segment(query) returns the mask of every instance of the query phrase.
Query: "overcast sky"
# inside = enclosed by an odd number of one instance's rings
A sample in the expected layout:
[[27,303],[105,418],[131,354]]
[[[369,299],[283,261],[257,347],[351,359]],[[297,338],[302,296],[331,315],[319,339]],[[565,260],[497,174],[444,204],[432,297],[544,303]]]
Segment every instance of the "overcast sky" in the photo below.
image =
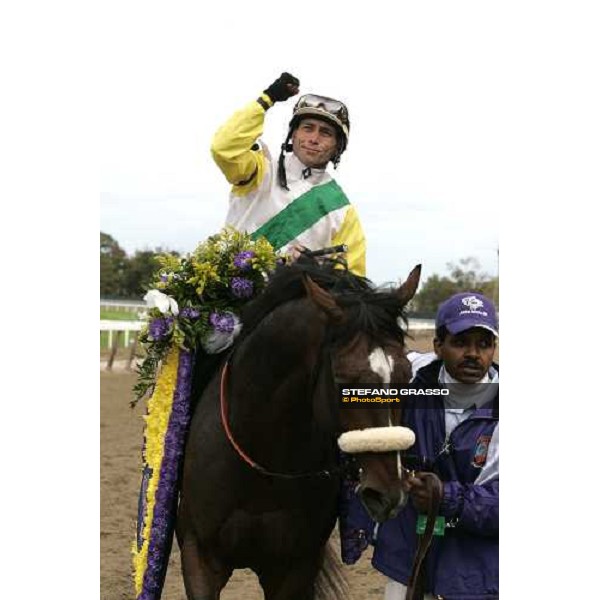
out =
[[[35,565],[38,580],[52,580],[69,556],[69,576],[61,580],[61,599],[76,599],[97,582],[98,526],[99,480],[93,465],[98,464],[99,396],[97,322],[97,210],[100,203],[100,227],[129,250],[162,244],[187,251],[222,225],[229,190],[207,151],[215,128],[235,109],[254,97],[285,69],[299,76],[305,90],[341,97],[349,104],[352,126],[350,145],[336,176],[359,210],[369,241],[369,274],[377,280],[404,277],[415,262],[423,261],[425,275],[443,270],[446,262],[474,254],[488,271],[494,270],[498,215],[502,216],[502,353],[504,433],[511,442],[503,447],[504,489],[529,490],[531,477],[522,460],[532,452],[532,424],[544,419],[543,433],[560,432],[559,443],[589,457],[596,456],[599,416],[588,378],[568,376],[575,366],[591,364],[598,353],[593,330],[586,326],[596,295],[600,145],[599,3],[459,0],[345,2],[205,2],[105,0],[101,3],[28,1],[3,4],[0,21],[2,105],[0,112],[0,197],[3,201],[3,338],[9,351],[4,352],[3,407],[3,444],[19,451],[19,460],[5,460],[4,475],[20,492],[4,496],[10,515],[2,530],[15,555],[31,555],[31,538],[22,534],[22,521],[39,509],[40,489],[62,491],[44,494],[45,536],[53,545]],[[556,552],[556,544],[546,544],[548,523],[556,523],[555,505],[530,494],[514,493],[503,496],[503,589],[506,598],[586,597],[593,590],[600,522],[591,519],[585,527],[558,527],[556,537],[564,547],[583,548],[583,552]],[[589,460],[574,468],[571,453],[556,451],[549,460],[536,460],[536,478],[550,483],[566,472],[572,481],[589,481]],[[15,560],[2,581],[8,597],[23,597],[23,582],[31,578],[31,563]],[[273,149],[281,142],[291,107],[290,103],[270,111],[265,138]],[[531,576],[532,554],[545,576]],[[568,577],[571,572],[591,574],[587,577]]]
[[[285,4],[269,0],[259,3],[212,3],[209,18],[199,4],[125,3],[107,32],[101,91],[103,111],[100,230],[112,235],[127,252],[160,246],[187,252],[223,225],[227,207],[229,186],[209,155],[212,134],[231,113],[253,99],[284,70],[301,79],[301,93],[312,92],[343,99],[349,107],[351,126],[350,145],[334,175],[358,210],[367,238],[368,277],[379,283],[404,278],[415,263],[423,263],[425,278],[433,273],[446,274],[446,264],[473,255],[487,273],[496,274],[498,239],[497,216],[500,199],[495,192],[499,169],[494,136],[501,127],[502,91],[498,82],[502,55],[498,47],[499,30],[492,10],[474,2],[406,6],[384,19],[376,1],[369,13],[348,3],[320,3],[314,12],[297,4],[295,13]],[[294,99],[269,110],[263,139],[275,155],[284,138]]]

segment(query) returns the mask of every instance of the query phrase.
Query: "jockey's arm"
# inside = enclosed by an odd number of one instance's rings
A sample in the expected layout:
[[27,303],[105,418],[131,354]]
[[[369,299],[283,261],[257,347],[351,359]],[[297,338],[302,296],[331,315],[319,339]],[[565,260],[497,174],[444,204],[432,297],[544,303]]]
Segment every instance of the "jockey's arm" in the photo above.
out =
[[356,211],[351,205],[346,214],[341,227],[335,234],[332,240],[332,245],[345,244],[349,247],[346,256],[349,270],[358,275],[362,276],[366,276],[366,242],[363,230]]
[[[214,160],[227,179],[233,186],[233,194],[244,195],[257,187],[264,177],[266,159],[262,148],[256,142],[263,132],[266,109],[256,99],[234,114],[214,135],[211,147],[211,152]],[[272,106],[272,102],[266,94],[259,96],[267,106]]]

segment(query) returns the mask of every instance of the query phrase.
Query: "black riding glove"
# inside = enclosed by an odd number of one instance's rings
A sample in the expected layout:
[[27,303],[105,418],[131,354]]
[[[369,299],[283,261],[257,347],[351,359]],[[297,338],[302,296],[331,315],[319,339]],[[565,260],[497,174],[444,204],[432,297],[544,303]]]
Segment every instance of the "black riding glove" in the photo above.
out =
[[300,83],[298,79],[292,75],[286,72],[285,72],[266,89],[264,91],[274,103],[278,101],[284,101],[298,93]]

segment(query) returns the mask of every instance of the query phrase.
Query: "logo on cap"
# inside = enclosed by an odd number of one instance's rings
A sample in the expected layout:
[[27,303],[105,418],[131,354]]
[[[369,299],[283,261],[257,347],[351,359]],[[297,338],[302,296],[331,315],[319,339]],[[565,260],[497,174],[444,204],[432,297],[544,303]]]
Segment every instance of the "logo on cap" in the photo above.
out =
[[475,311],[480,308],[484,306],[484,303],[480,299],[475,296],[469,296],[462,299],[462,303],[466,306],[472,311]]
[[439,306],[436,318],[436,329],[444,325],[452,335],[456,335],[461,332],[474,327],[480,327],[488,329],[498,336],[497,329],[498,327],[496,313],[493,303],[487,298],[479,293],[467,292],[453,295]]

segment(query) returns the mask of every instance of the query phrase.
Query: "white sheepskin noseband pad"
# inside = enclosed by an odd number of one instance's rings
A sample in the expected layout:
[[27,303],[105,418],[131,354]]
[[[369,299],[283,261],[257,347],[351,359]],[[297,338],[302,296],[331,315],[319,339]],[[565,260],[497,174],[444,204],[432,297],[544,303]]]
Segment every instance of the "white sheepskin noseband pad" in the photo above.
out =
[[397,451],[406,449],[412,446],[415,441],[415,433],[410,429],[405,427],[395,426],[383,427],[369,428],[361,430],[355,430],[343,433],[338,439],[338,445],[342,451],[347,453],[380,452]]

